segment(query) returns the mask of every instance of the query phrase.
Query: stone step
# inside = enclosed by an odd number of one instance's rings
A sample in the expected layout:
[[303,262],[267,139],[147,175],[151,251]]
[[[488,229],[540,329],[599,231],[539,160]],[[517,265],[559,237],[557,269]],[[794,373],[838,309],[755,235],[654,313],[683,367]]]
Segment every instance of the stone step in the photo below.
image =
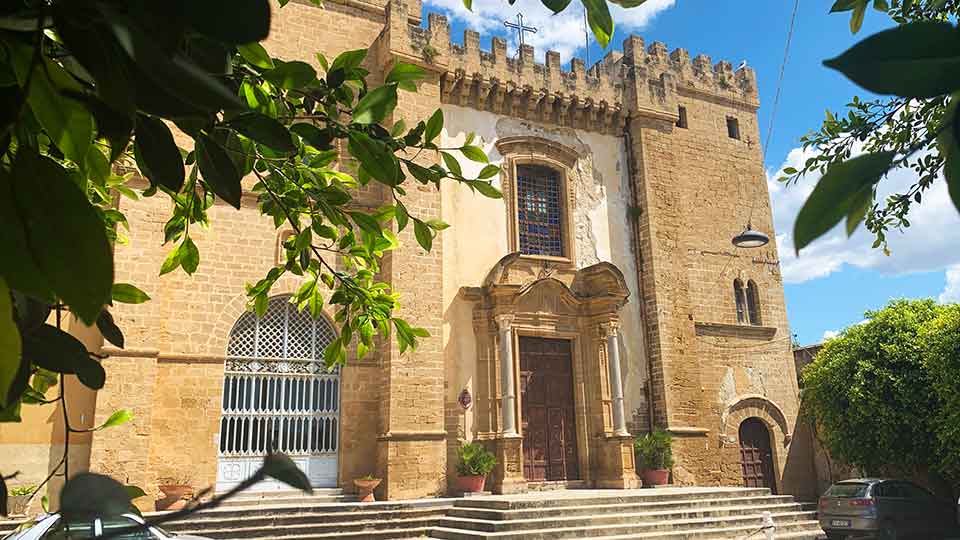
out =
[[[233,521],[253,516],[285,516],[303,514],[313,514],[318,515],[318,519],[326,520],[330,515],[369,512],[387,512],[414,509],[440,509],[447,510],[452,507],[452,499],[427,499],[414,501],[390,501],[367,503],[352,502],[344,503],[322,503],[306,505],[296,504],[287,504],[220,507],[202,511],[192,515],[186,520],[172,522],[173,525],[200,520],[229,520]],[[162,515],[161,511],[143,514],[147,516]]]
[[336,535],[384,533],[390,538],[403,538],[416,537],[425,531],[437,525],[440,516],[421,518],[396,518],[389,520],[372,519],[334,523],[315,522],[291,524],[280,524],[264,527],[241,524],[223,523],[223,528],[177,531],[178,533],[202,536],[218,540],[295,538],[300,539],[309,536],[316,536],[326,534]]
[[[765,537],[759,532],[757,526],[748,526],[744,527],[710,528],[694,531],[632,534],[613,536],[594,537],[590,540],[741,540],[761,540]],[[820,540],[826,538],[816,522],[807,521],[787,524],[783,526],[778,526],[775,532],[775,539],[780,540]]]
[[[539,529],[492,532],[443,527],[436,527],[431,533],[431,537],[448,540],[541,540],[571,538],[590,538],[610,536],[618,536],[643,538],[640,534],[667,533],[682,533],[690,536],[695,533],[697,538],[710,538],[701,533],[714,529],[742,529],[747,530],[758,528],[762,522],[762,514],[748,514],[746,515],[712,518],[679,519],[655,522],[590,526],[552,527]],[[810,512],[786,512],[773,515],[774,522],[785,531],[804,532],[807,525],[817,523]]]
[[423,520],[436,525],[445,515],[449,507],[396,510],[394,511],[334,512],[319,513],[307,512],[290,514],[270,515],[255,514],[230,518],[211,517],[202,513],[183,521],[173,522],[165,526],[169,531],[210,537],[208,533],[228,529],[265,529],[274,530],[280,527],[288,527],[309,526],[315,529],[334,529],[341,526],[348,527],[360,523],[390,524],[415,520]]
[[451,517],[444,518],[439,525],[443,527],[489,532],[500,532],[557,528],[584,528],[611,525],[625,525],[642,526],[657,523],[699,518],[710,518],[719,520],[733,517],[758,515],[766,511],[779,515],[800,512],[799,504],[792,503],[785,504],[729,506],[725,507],[695,507],[678,510],[624,513],[563,517],[553,517],[504,521]]
[[276,491],[250,492],[242,493],[222,503],[219,507],[240,507],[286,505],[300,504],[305,505],[328,503],[350,502],[358,500],[354,494],[344,494],[343,490],[338,488],[314,489],[313,494],[307,494],[301,491]]
[[718,508],[730,506],[783,504],[796,504],[791,496],[770,495],[765,497],[736,497],[705,499],[673,499],[636,503],[598,504],[593,505],[571,506],[505,510],[455,506],[448,514],[453,517],[493,520],[504,520],[545,518],[551,516],[571,516],[677,510],[691,508]]
[[560,497],[543,497],[544,493],[528,494],[512,498],[494,497],[480,497],[457,500],[454,505],[459,508],[479,508],[501,510],[618,504],[636,504],[648,502],[675,500],[697,501],[707,499],[758,497],[770,496],[770,490],[765,488],[652,488],[643,490],[633,490],[626,493],[615,490],[583,490],[583,494],[575,490],[567,491]]

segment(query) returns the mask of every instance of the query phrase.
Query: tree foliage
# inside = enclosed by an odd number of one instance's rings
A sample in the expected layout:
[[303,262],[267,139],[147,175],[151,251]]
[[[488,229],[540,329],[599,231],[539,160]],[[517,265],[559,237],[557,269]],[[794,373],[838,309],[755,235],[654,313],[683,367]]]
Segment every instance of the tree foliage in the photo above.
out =
[[[960,89],[960,33],[953,23],[960,12],[960,1],[950,0],[836,0],[830,12],[849,12],[851,31],[858,32],[868,11],[872,9],[885,14],[898,25],[866,38],[835,58],[824,61],[825,65],[842,73],[865,90],[885,97],[865,99],[854,96],[842,112],[828,110],[820,128],[800,139],[804,149],[812,148],[818,152],[798,169],[786,168],[780,181],[792,183],[811,173],[824,175],[798,215],[794,232],[794,244],[798,251],[845,219],[848,236],[862,224],[875,236],[874,247],[889,253],[887,235],[891,229],[902,231],[910,226],[908,215],[914,206],[922,203],[925,193],[937,182],[946,180],[953,205],[960,209],[960,127],[955,97]],[[916,173],[916,179],[908,189],[882,198],[878,197],[879,186],[888,173],[897,169],[908,169]]]
[[887,471],[941,471],[958,480],[954,445],[960,442],[960,401],[957,397],[957,382],[960,378],[960,307],[939,305],[932,300],[895,300],[882,309],[865,313],[867,321],[847,328],[837,337],[826,342],[814,361],[804,369],[802,402],[805,411],[816,424],[822,440],[831,454],[873,475]]

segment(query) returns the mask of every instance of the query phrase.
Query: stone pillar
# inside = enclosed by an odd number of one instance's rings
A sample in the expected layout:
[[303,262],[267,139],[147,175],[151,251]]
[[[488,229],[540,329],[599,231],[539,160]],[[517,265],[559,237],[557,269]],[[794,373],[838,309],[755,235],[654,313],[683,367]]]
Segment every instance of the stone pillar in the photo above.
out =
[[614,435],[622,437],[630,435],[626,427],[623,391],[620,365],[618,324],[613,321],[602,326],[606,336],[607,358],[611,392]]
[[511,330],[511,324],[513,320],[513,315],[497,315],[495,319],[499,329],[499,344],[502,398],[501,403],[501,429],[504,437],[517,436],[516,423],[516,408],[514,376],[513,334]]

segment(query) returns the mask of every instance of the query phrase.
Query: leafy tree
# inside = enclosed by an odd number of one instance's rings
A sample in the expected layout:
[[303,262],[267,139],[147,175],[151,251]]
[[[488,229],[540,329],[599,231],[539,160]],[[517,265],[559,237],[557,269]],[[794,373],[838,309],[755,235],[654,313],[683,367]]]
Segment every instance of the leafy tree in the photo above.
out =
[[937,410],[939,401],[934,389],[934,377],[924,361],[925,340],[920,337],[925,326],[936,320],[948,309],[930,300],[894,300],[881,310],[866,312],[866,322],[846,328],[838,337],[827,341],[815,360],[803,370],[802,400],[805,411],[816,424],[822,440],[831,454],[872,474],[888,470],[927,470],[937,467],[936,435],[938,424],[931,412]]
[[925,349],[923,358],[933,384],[933,390],[939,403],[932,413],[936,427],[934,442],[937,468],[956,484],[960,482],[960,455],[957,451],[960,446],[960,305],[953,304],[943,308],[938,317],[925,325],[921,330],[921,340]]
[[[410,225],[421,248],[430,250],[435,234],[448,226],[441,221],[411,215],[402,199],[412,183],[439,187],[442,180],[462,183],[488,197],[501,196],[489,181],[500,169],[488,164],[476,178],[465,178],[457,166],[448,170],[433,162],[457,163],[450,151],[486,164],[487,158],[471,137],[459,148],[438,148],[437,141],[444,123],[441,111],[409,128],[399,121],[387,129],[401,92],[414,92],[425,71],[411,64],[394,63],[380,87],[366,84],[365,49],[348,51],[331,60],[317,54],[322,74],[306,62],[275,59],[259,44],[268,34],[271,10],[268,0],[171,0],[166,2],[94,0],[22,0],[0,6],[0,253],[0,421],[19,421],[22,404],[49,403],[46,392],[70,373],[91,389],[101,389],[107,377],[100,359],[59,326],[64,312],[100,329],[106,339],[121,348],[125,342],[108,309],[112,302],[147,302],[148,296],[132,284],[113,282],[113,244],[122,240],[127,221],[117,204],[119,198],[167,197],[173,209],[164,229],[165,242],[173,246],[158,272],[195,272],[202,259],[190,231],[209,224],[208,210],[217,199],[239,209],[244,178],[252,177],[260,213],[296,232],[284,244],[286,262],[268,270],[265,277],[247,288],[251,309],[264,312],[272,285],[286,272],[302,277],[303,285],[291,300],[317,318],[325,303],[335,308],[340,335],[323,353],[328,364],[345,362],[348,347],[362,358],[378,336],[395,335],[402,354],[428,333],[393,315],[399,294],[377,278],[383,254],[399,246],[398,233]],[[352,204],[358,189],[374,181],[390,194],[385,205],[371,212]],[[306,479],[285,475],[290,463],[277,455],[262,472],[303,487]],[[53,470],[67,476],[70,427],[65,414],[67,444],[62,461]],[[130,179],[138,174],[150,181],[148,190],[131,188]],[[99,429],[129,420],[129,413],[120,412]],[[46,323],[53,310],[57,324]]]
[[[901,230],[910,226],[908,215],[915,204],[921,204],[926,190],[945,177],[953,204],[960,210],[960,125],[957,119],[957,93],[960,89],[960,33],[951,21],[956,21],[960,4],[959,0],[836,0],[830,12],[851,12],[850,31],[858,32],[870,7],[887,15],[897,26],[870,36],[839,56],[824,62],[827,67],[840,71],[863,89],[886,97],[867,99],[854,96],[844,112],[828,111],[820,128],[802,138],[803,148],[815,148],[819,152],[798,169],[786,168],[780,181],[792,183],[809,173],[822,173],[822,177],[798,215],[794,232],[794,243],[798,251],[845,219],[848,236],[862,224],[876,237],[874,247],[888,252],[887,235],[890,229]],[[906,191],[878,200],[877,193],[879,184],[889,171],[902,168],[912,169],[918,178]],[[861,151],[865,154],[851,157]]]

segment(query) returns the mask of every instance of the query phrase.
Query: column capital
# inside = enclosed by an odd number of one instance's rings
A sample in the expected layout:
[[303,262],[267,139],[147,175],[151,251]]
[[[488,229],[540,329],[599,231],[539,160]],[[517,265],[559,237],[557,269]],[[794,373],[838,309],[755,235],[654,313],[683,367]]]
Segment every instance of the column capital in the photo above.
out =
[[512,323],[515,317],[514,314],[500,314],[493,317],[498,326],[499,330],[504,331],[511,329]]
[[617,320],[611,320],[600,323],[600,328],[601,332],[604,337],[608,337],[618,335],[620,327],[620,322]]

